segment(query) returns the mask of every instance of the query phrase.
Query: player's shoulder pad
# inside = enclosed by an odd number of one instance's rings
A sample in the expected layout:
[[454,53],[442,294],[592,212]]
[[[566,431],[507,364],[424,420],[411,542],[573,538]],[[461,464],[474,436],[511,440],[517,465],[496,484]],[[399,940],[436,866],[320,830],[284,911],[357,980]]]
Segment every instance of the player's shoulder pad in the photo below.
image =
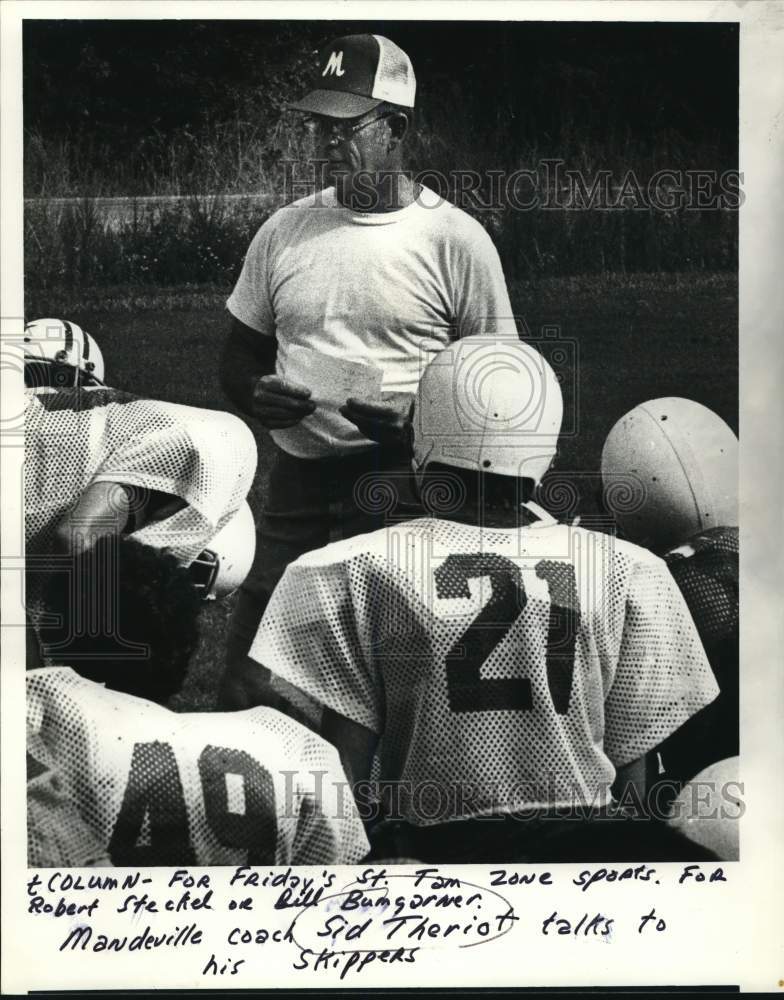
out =
[[308,775],[313,767],[332,772],[336,776],[342,774],[342,766],[337,748],[305,725],[274,708],[264,705],[233,712],[209,713],[194,713],[192,717],[199,726],[208,727],[212,733],[226,731],[227,726],[238,747],[242,745],[253,753],[253,748],[263,747],[263,758],[266,769],[273,771],[295,773],[295,784]]
[[91,698],[97,703],[102,711],[110,708],[114,710],[128,712],[136,706],[145,712],[171,714],[171,709],[135,695],[107,688],[104,684],[86,678],[69,667],[54,665],[32,669],[26,672],[26,681],[28,704],[28,711],[36,698],[57,698],[59,702],[68,697],[72,697],[81,703],[88,704]]
[[77,673],[70,667],[53,665],[37,667],[26,671],[25,677],[27,690],[38,688],[42,689],[54,687],[61,684],[74,687],[87,686],[101,686]]
[[59,666],[40,666],[25,672],[27,721],[28,733],[40,730],[46,711],[46,707],[50,699],[62,700],[64,694],[73,690],[100,686],[78,674],[69,667]]
[[357,558],[385,557],[391,550],[390,545],[397,544],[395,540],[409,534],[420,534],[427,530],[427,525],[437,523],[425,518],[384,526],[375,531],[334,542],[305,554],[297,559],[293,566],[321,568],[346,564]]
[[46,391],[34,390],[35,397],[42,408],[50,413],[63,412],[77,413],[103,409],[113,406],[123,406],[140,402],[140,397],[125,391],[106,386],[77,386],[64,388],[50,389]]
[[211,409],[163,400],[134,398],[131,402],[136,402],[140,413],[157,413],[166,417],[174,425],[189,430],[198,430],[201,438],[206,433],[216,439],[230,437],[255,442],[255,437],[244,419],[223,409]]
[[723,556],[737,557],[739,550],[739,527],[716,527],[699,532],[683,544],[675,547],[667,552],[664,558],[668,564],[700,554],[710,553]]
[[289,753],[293,742],[298,743],[301,748],[314,748],[322,750],[330,756],[334,754],[337,758],[338,753],[334,746],[307,726],[277,709],[267,706],[256,706],[244,710],[222,713],[214,713],[215,716],[221,715],[233,724],[245,721],[250,725],[257,726],[269,732],[270,738],[275,741],[283,754]]
[[664,560],[655,553],[635,543],[620,538],[613,534],[593,530],[577,526],[571,526],[569,530],[583,533],[592,537],[596,543],[601,545],[616,558],[621,558],[633,564],[662,568],[665,566]]

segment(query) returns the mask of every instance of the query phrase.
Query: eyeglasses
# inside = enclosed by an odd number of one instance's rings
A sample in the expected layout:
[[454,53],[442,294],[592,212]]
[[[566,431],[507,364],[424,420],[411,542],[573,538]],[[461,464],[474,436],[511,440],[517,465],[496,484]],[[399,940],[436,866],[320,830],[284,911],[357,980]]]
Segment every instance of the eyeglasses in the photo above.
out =
[[347,141],[360,131],[376,123],[392,116],[394,112],[386,112],[376,117],[353,125],[324,116],[312,116],[304,120],[305,128],[312,132],[324,133],[329,132],[333,138],[343,141]]

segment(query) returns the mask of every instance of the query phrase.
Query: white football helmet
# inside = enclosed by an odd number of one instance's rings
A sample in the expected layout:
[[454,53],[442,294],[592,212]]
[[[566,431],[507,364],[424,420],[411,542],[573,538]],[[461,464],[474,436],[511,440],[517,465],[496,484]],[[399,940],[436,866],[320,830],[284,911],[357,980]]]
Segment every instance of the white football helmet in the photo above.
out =
[[705,406],[687,399],[675,397],[651,400],[635,407],[617,422],[608,435],[602,452],[601,467],[607,506],[614,514],[618,525],[627,539],[659,552],[683,543],[699,532],[708,528],[737,526],[738,520],[738,439],[725,422]]
[[667,823],[693,841],[715,852],[721,860],[730,861],[739,859],[739,818],[742,811],[741,796],[743,789],[739,782],[739,757],[732,757],[708,766],[685,785],[670,807]]
[[555,455],[563,416],[563,404],[560,386],[550,365],[538,351],[516,339],[475,336],[456,342],[435,356],[421,378],[412,414],[413,469],[419,482],[428,464],[436,462],[454,467],[540,481],[550,466]]
[[214,537],[207,548],[191,563],[190,570],[195,586],[202,592],[203,599],[211,600],[228,596],[241,586],[250,569],[255,555],[256,535],[254,517],[246,500],[234,515]]
[[[58,366],[57,388],[84,383],[104,384],[104,363],[102,353],[93,337],[76,324],[66,320],[46,318],[32,321],[24,327],[24,352],[25,370],[34,384],[52,384],[49,378],[54,365]],[[68,375],[67,380],[62,380],[62,374]],[[72,380],[68,368],[73,369]],[[32,372],[34,368],[40,369],[37,373]]]

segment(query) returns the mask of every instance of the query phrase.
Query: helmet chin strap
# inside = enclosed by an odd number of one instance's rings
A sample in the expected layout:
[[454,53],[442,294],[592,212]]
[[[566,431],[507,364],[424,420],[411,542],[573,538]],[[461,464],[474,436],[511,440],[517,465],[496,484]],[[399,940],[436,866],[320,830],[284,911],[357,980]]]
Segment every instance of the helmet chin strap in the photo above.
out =
[[556,524],[556,519],[534,501],[530,500],[523,502],[520,506],[525,509],[536,518],[537,522],[541,522],[541,526],[546,526]]

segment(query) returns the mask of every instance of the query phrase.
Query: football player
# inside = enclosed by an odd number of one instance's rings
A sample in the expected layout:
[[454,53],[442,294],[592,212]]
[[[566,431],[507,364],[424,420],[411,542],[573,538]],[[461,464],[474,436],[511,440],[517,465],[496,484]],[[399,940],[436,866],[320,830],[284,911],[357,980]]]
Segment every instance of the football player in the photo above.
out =
[[[146,545],[171,552],[182,566],[192,566],[199,580],[221,580],[207,545],[241,510],[244,521],[252,517],[244,504],[256,467],[255,439],[243,421],[227,413],[140,398],[103,385],[104,364],[95,340],[73,323],[46,319],[29,324],[25,331],[25,421],[26,443],[25,484],[25,531],[28,578],[28,605],[36,617],[44,578],[55,567],[57,554],[65,555],[105,534],[126,535]],[[252,559],[253,547],[245,545],[244,556]]]
[[50,667],[27,672],[28,759],[33,765],[29,787],[28,864],[33,867],[74,866],[99,862],[125,866],[352,864],[368,854],[368,842],[336,750],[304,726],[269,707],[234,713],[175,713],[149,700],[114,691],[65,667]]
[[602,452],[602,475],[610,508],[613,494],[626,494],[613,512],[622,536],[663,556],[689,607],[722,694],[684,724],[656,749],[649,759],[649,782],[660,781],[661,795],[674,795],[681,785],[709,765],[738,755],[739,745],[738,460],[738,439],[724,421],[704,405],[684,398],[662,398],[644,402],[622,417],[610,431]]
[[427,861],[600,860],[689,856],[690,847],[659,824],[627,822],[613,805],[610,789],[619,769],[632,780],[645,754],[717,695],[716,684],[683,599],[662,561],[644,549],[602,534],[557,522],[533,501],[534,490],[555,457],[562,418],[562,396],[555,374],[540,354],[520,341],[470,338],[447,348],[425,369],[411,413],[412,465],[420,500],[431,515],[327,546],[292,563],[270,601],[243,671],[234,673],[229,689],[237,705],[277,697],[277,677],[323,706],[322,730],[341,750],[355,780],[378,776],[385,820],[372,834],[379,856],[413,856]]
[[[367,854],[368,844],[336,750],[309,730],[271,708],[260,708],[238,713],[173,713],[158,703],[180,687],[196,640],[193,612],[202,601],[186,570],[169,554],[108,534],[73,559],[71,573],[53,574],[45,593],[45,609],[58,623],[59,639],[49,650],[56,665],[27,671],[28,864],[39,867],[109,864],[125,866],[243,864],[258,865],[353,863]],[[164,620],[151,599],[147,618],[137,616],[140,599],[134,603],[104,584],[117,562],[125,569],[127,549],[134,549],[139,569],[145,564],[148,578],[137,577],[134,584],[164,603],[175,601],[182,614],[165,616],[168,633],[160,631]],[[90,629],[78,629],[88,607],[94,611]],[[112,601],[88,600],[97,592],[114,594]]]

